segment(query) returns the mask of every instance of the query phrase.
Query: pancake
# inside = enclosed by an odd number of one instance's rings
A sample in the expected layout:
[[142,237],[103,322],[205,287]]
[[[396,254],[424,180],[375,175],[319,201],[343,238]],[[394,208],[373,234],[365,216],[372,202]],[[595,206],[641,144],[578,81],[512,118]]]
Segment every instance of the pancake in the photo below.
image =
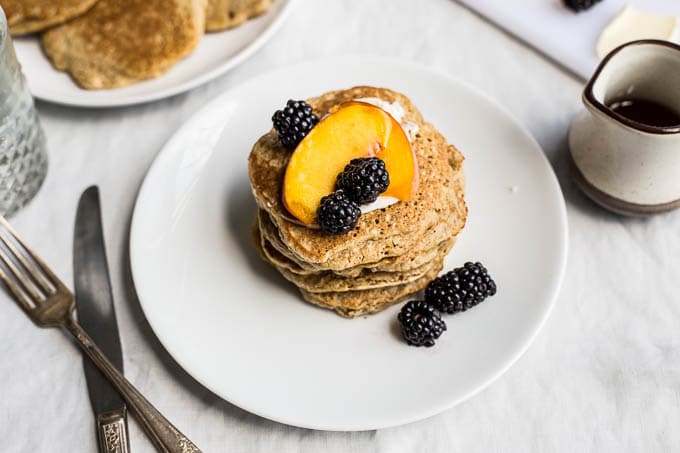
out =
[[213,32],[235,27],[241,24],[249,19],[264,13],[269,9],[274,0],[208,0],[206,11],[206,31]]
[[[360,290],[319,292],[314,292],[298,287],[303,299],[312,304],[332,310],[343,317],[354,318],[379,312],[391,305],[401,301],[426,287],[428,283],[436,277],[442,269],[444,260],[439,260],[423,275],[413,281],[386,287],[374,288]],[[255,223],[252,230],[253,244],[263,260],[271,264],[258,240],[259,232]]]
[[[333,106],[356,98],[377,97],[389,102],[398,101],[407,113],[403,120],[418,124],[419,130],[412,143],[419,164],[420,174],[419,190],[412,201],[400,202],[383,209],[372,211],[361,216],[355,229],[345,235],[333,236],[288,221],[286,212],[281,201],[281,181],[286,167],[289,154],[281,145],[275,131],[270,131],[258,140],[249,156],[249,172],[253,193],[259,207],[268,212],[285,247],[301,261],[320,268],[337,271],[378,262],[385,258],[401,256],[414,248],[432,228],[437,228],[450,237],[455,237],[465,224],[467,210],[464,200],[464,177],[462,171],[463,156],[430,124],[425,122],[420,113],[406,96],[386,89],[369,87],[356,87],[348,90],[332,92],[308,101],[318,115],[323,116]],[[433,237],[430,244],[424,244],[422,248],[433,248],[440,241]]]
[[364,269],[355,276],[349,277],[340,276],[330,271],[324,271],[313,274],[301,275],[291,271],[286,262],[284,257],[271,247],[265,239],[261,237],[257,223],[254,227],[253,238],[256,248],[263,259],[276,268],[283,277],[300,288],[312,293],[327,292],[341,292],[383,288],[410,283],[422,277],[435,267],[441,269],[444,256],[448,249],[442,248],[434,259],[419,267],[403,272],[377,272]]
[[302,290],[312,293],[333,293],[352,292],[393,287],[413,282],[421,278],[435,268],[442,270],[443,256],[423,266],[404,273],[372,272],[362,274],[356,277],[341,277],[327,273],[323,273],[316,275],[301,276],[290,272],[274,265],[282,276]]
[[[396,272],[407,271],[421,266],[435,258],[440,249],[450,250],[456,239],[448,234],[433,248],[423,248],[418,245],[401,256],[385,258],[377,262],[340,270],[331,271],[339,276],[354,277],[365,271],[380,272]],[[273,223],[269,220],[269,216],[263,211],[259,209],[258,216],[258,222],[261,235],[267,240],[268,244],[282,256],[286,258],[289,270],[299,274],[314,274],[326,270],[321,266],[314,266],[302,261],[288,250],[280,238]],[[431,230],[436,232],[442,229],[442,224]]]
[[69,72],[78,85],[87,89],[97,89],[122,87],[138,81],[158,76],[169,70],[174,64],[192,51],[199,42],[205,27],[205,4],[203,0],[99,0],[87,13],[67,23],[48,30],[42,37],[43,46],[47,55],[57,69]]
[[56,25],[63,23],[84,13],[94,5],[97,0],[1,0],[0,3],[6,15],[10,33],[15,36],[37,32]]
[[376,313],[383,310],[389,306],[404,300],[415,293],[425,288],[430,281],[437,277],[442,268],[435,268],[416,281],[402,285],[362,291],[315,293],[300,289],[303,298],[308,302],[321,307],[331,309],[341,316],[351,318]]

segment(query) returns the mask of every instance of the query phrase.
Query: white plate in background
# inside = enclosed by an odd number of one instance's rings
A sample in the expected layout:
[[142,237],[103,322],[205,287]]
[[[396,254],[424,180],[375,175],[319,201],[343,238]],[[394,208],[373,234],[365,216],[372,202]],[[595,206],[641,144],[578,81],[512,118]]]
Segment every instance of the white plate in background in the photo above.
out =
[[90,107],[111,107],[137,104],[169,97],[194,88],[219,76],[244,61],[263,45],[275,32],[284,20],[293,6],[295,0],[277,0],[268,12],[229,30],[205,34],[194,51],[163,75],[156,78],[143,81],[121,88],[102,90],[86,90],[79,87],[66,72],[59,71],[54,68],[42,50],[39,38],[35,36],[19,37],[13,38],[16,52],[31,91],[35,97],[47,101],[71,106]]

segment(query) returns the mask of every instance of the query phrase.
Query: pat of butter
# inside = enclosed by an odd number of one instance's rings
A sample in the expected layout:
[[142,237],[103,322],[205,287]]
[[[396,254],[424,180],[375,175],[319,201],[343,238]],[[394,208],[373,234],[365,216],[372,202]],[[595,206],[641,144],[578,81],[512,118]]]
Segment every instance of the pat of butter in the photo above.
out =
[[602,32],[597,43],[596,49],[598,57],[602,58],[615,48],[628,42],[641,39],[655,39],[671,41],[677,40],[678,36],[678,17],[663,16],[637,9],[627,5],[612,21]]

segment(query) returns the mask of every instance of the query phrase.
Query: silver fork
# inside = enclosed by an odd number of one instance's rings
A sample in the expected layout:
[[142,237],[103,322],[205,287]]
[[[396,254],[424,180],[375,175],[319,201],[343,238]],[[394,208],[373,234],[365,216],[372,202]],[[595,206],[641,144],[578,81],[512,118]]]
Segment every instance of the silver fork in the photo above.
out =
[[165,453],[200,453],[199,449],[170,423],[109,361],[77,322],[73,314],[75,303],[73,294],[30,247],[19,236],[4,218],[0,216],[0,239],[5,246],[0,248],[0,257],[9,273],[0,266],[0,277],[12,294],[14,299],[38,327],[60,327],[70,332],[89,357],[124,398],[151,440],[158,450]]

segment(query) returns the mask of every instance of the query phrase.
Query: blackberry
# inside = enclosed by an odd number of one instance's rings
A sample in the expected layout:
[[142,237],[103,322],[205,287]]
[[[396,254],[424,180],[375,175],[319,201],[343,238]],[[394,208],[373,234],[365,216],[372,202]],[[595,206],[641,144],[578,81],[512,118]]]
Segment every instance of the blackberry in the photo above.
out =
[[384,163],[380,158],[374,157],[353,159],[338,176],[336,182],[336,189],[342,190],[354,201],[359,204],[366,204],[375,201],[381,193],[385,191],[389,185],[389,176]]
[[463,267],[457,268],[437,278],[428,284],[425,293],[425,300],[441,312],[452,314],[470,309],[496,293],[497,288],[495,283],[488,273],[485,267],[480,263],[466,262]]
[[398,320],[400,324],[403,337],[409,345],[432,347],[436,341],[447,328],[445,323],[442,319],[440,313],[432,306],[423,301],[410,301],[403,306],[398,316]]
[[591,8],[602,0],[564,0],[564,4],[569,8],[575,12],[579,12],[587,10]]
[[311,130],[318,122],[319,118],[314,114],[311,106],[304,101],[289,100],[284,108],[276,111],[272,117],[273,125],[283,146],[290,150],[294,149],[297,145]]
[[342,190],[338,190],[322,198],[317,213],[317,221],[322,231],[335,235],[346,233],[355,227],[361,212],[358,205],[347,197]]

